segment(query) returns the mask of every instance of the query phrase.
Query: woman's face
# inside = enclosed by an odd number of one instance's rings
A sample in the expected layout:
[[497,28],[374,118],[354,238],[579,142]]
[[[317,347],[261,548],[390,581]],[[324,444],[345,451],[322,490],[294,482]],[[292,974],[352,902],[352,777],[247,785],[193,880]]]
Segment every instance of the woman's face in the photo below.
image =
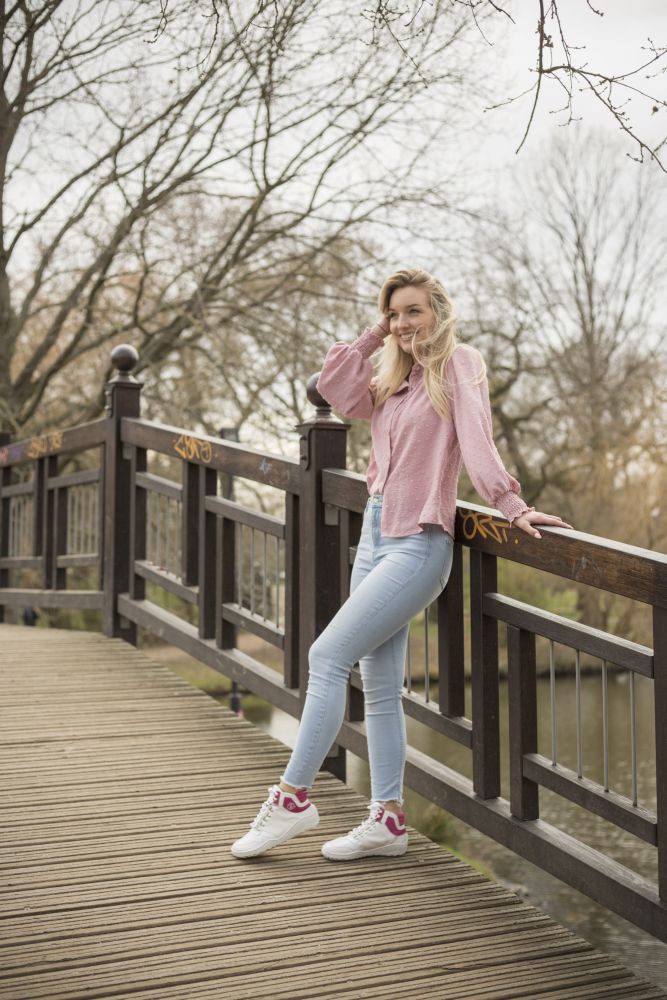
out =
[[412,344],[414,339],[418,343],[426,338],[433,328],[435,322],[435,318],[430,305],[428,291],[422,287],[408,286],[394,290],[390,298],[387,314],[391,334],[395,336],[402,350],[406,353],[413,355]]

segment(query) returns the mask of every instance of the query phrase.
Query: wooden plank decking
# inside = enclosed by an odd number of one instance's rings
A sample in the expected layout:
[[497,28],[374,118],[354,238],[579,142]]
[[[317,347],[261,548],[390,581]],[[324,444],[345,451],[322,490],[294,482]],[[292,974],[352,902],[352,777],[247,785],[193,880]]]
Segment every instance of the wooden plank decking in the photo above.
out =
[[338,864],[325,861],[318,852],[322,840],[342,833],[365,817],[366,802],[331,776],[319,777],[315,796],[323,818],[318,829],[260,859],[242,863],[230,857],[229,843],[243,831],[287,759],[285,748],[123,642],[94,634],[0,626],[0,676],[3,718],[0,739],[3,798],[0,936],[0,999],[133,997],[137,1000],[248,1000],[252,998],[437,998],[479,1000],[528,998],[649,1000],[666,996],[503,888],[484,877],[414,831],[405,858]]

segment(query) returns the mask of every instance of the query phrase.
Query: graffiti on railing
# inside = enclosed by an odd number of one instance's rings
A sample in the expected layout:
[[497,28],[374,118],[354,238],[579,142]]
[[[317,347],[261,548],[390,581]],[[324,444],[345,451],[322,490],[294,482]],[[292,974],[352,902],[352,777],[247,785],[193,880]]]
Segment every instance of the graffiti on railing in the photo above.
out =
[[195,460],[208,464],[211,460],[212,456],[212,450],[210,442],[192,436],[181,434],[174,443],[174,449],[179,456],[186,460],[192,461]]
[[32,438],[28,446],[26,453],[26,457],[30,459],[34,459],[42,457],[50,452],[58,450],[62,445],[62,432],[58,431]]
[[60,430],[31,438],[26,444],[22,442],[0,448],[0,466],[19,462],[25,459],[36,459],[57,451],[62,447],[63,435]]
[[[499,520],[492,515],[474,511],[469,511],[461,517],[463,534],[466,540],[470,541],[478,536],[485,540],[489,538],[501,544],[510,541],[507,531],[510,522],[503,520]],[[518,537],[513,540],[518,544]]]

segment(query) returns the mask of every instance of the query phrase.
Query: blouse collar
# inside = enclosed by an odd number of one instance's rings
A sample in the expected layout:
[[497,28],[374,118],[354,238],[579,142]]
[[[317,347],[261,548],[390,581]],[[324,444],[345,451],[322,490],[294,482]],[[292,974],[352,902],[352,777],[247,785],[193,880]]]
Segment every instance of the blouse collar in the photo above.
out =
[[415,362],[410,371],[407,378],[402,381],[399,385],[397,391],[400,391],[404,388],[414,387],[423,378],[423,366]]

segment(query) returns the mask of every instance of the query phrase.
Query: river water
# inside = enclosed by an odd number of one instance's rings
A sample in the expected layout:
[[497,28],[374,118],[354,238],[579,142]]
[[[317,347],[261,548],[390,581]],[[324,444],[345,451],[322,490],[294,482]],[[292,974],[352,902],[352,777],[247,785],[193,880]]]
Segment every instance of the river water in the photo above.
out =
[[[667,989],[667,946],[441,810],[408,789],[405,794],[406,810],[410,824],[483,866],[492,876],[645,979]],[[540,817],[649,878],[656,879],[656,849],[547,791],[540,790]],[[609,727],[609,788],[626,795],[631,795],[631,760],[629,687],[627,674],[608,675]],[[655,810],[655,744],[652,682],[638,676],[635,691],[637,726],[637,777],[639,804]],[[603,782],[602,682],[599,675],[581,679],[583,776]],[[556,760],[576,770],[575,681],[559,677],[556,686]],[[407,720],[409,744],[471,778],[471,752],[413,721]],[[244,715],[288,746],[293,746],[298,721],[254,698],[244,698]],[[552,759],[549,681],[538,681],[538,751]],[[348,783],[363,794],[370,796],[368,764],[348,754]],[[501,684],[501,742],[503,749],[502,795],[508,797],[507,750],[508,728],[507,685]]]

